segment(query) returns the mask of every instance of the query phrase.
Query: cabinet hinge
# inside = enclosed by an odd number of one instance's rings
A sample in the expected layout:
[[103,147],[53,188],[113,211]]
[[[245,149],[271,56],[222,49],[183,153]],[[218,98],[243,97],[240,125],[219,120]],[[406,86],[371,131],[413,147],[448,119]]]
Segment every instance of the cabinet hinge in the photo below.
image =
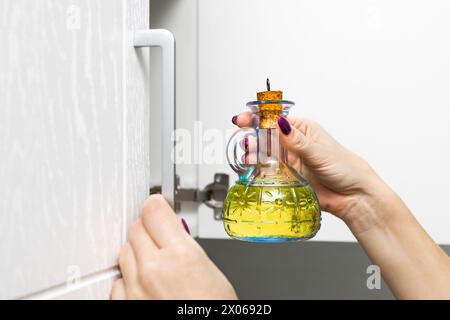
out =
[[[180,188],[180,179],[177,174],[176,179],[175,211],[178,212],[181,206],[181,202],[191,202],[202,203],[214,210],[214,220],[222,220],[222,213],[224,202],[229,186],[229,175],[222,173],[215,173],[213,182],[207,185],[204,189],[186,188]],[[161,193],[161,186],[155,186],[150,188],[150,194]]]

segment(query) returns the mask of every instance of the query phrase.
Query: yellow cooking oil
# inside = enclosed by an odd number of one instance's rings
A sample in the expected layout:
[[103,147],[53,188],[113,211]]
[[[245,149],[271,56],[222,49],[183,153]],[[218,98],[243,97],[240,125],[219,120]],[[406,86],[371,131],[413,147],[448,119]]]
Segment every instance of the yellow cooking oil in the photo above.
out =
[[278,185],[248,185],[244,183],[238,182],[229,189],[224,206],[223,219],[225,230],[232,237],[240,240],[270,242],[304,240],[312,238],[320,228],[321,214],[317,198],[313,190],[308,184],[294,186]]

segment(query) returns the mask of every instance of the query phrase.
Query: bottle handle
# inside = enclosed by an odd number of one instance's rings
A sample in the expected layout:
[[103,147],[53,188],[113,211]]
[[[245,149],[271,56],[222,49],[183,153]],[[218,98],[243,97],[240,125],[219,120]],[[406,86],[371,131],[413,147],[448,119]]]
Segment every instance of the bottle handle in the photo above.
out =
[[245,127],[247,128],[242,128],[233,133],[229,140],[226,148],[226,152],[227,160],[231,168],[240,176],[247,172],[249,168],[254,166],[253,164],[249,164],[245,162],[246,147],[245,138],[249,139],[248,136],[254,136],[256,140],[256,129],[249,127]]

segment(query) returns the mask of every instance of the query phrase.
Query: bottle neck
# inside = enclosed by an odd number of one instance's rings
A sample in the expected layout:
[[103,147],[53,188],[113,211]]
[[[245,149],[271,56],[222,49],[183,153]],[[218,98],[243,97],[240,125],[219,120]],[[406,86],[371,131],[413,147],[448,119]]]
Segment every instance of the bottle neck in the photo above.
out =
[[279,170],[279,165],[280,161],[286,163],[287,163],[287,154],[286,150],[282,147],[279,141],[279,128],[259,128],[258,136],[257,161],[261,166],[264,170],[274,173]]

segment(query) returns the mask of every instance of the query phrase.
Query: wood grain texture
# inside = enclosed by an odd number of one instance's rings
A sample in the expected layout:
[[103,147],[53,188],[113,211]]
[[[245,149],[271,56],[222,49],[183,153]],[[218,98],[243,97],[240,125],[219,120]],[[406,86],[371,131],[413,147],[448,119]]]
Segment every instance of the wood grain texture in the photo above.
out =
[[[124,124],[126,128],[126,134],[127,140],[125,154],[127,158],[127,164],[126,171],[127,179],[126,192],[124,192],[125,214],[126,225],[133,219],[139,216],[141,207],[143,202],[149,195],[150,182],[150,127],[149,129],[150,109],[150,49],[146,48],[135,49],[132,44],[133,36],[133,31],[137,29],[148,29],[150,26],[149,1],[143,0],[134,0],[130,1],[126,1],[127,8],[126,23],[126,31],[124,48],[125,60],[125,82],[124,86],[125,90],[124,94],[126,99],[126,112]],[[122,235],[126,236],[125,231]]]
[[148,127],[147,123],[148,91],[147,69],[148,57],[135,55],[132,45],[132,28],[148,28],[148,1],[102,0],[67,0],[7,1],[0,2],[0,36],[2,43],[0,54],[0,160],[0,256],[0,298],[19,297],[64,283],[70,278],[78,274],[82,277],[114,266],[129,215],[135,216],[147,192],[148,170]]

